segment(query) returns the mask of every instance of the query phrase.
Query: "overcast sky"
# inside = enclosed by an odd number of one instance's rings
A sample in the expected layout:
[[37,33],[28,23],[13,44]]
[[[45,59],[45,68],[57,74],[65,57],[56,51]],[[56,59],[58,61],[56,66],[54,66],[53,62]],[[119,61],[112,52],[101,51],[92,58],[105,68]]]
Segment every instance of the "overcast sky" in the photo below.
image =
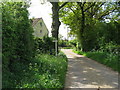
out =
[[[30,14],[30,18],[35,17],[35,18],[39,18],[42,17],[49,31],[49,34],[51,34],[51,30],[52,18],[51,17],[52,11],[51,7],[52,9],[52,5],[48,2],[44,4],[41,4],[40,0],[31,0],[32,3],[29,9],[28,9]],[[60,27],[59,32],[60,30],[60,34],[62,34],[66,39],[67,37],[67,27],[66,29],[65,25],[62,24]]]

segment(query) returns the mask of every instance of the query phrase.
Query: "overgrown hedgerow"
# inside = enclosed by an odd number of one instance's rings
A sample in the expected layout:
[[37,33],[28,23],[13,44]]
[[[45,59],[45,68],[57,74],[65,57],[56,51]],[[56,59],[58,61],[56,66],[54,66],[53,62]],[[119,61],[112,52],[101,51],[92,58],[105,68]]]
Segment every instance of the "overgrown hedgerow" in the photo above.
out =
[[[2,4],[2,9],[1,7],[3,13],[2,14],[2,60],[2,87],[3,89],[8,88],[41,88],[41,90],[43,90],[46,88],[62,88],[64,84],[65,75],[67,66],[67,61],[65,56],[58,55],[57,57],[52,55],[55,53],[54,52],[54,50],[52,51],[51,49],[54,43],[52,43],[52,39],[48,38],[45,38],[42,42],[39,38],[36,42],[34,39],[32,26],[28,17],[28,13],[29,14],[27,9],[29,5],[27,2],[5,2],[3,3]],[[40,53],[37,52],[35,51],[38,50],[38,48]],[[42,53],[43,53],[42,51],[43,50],[45,54],[39,54]],[[52,54],[48,55],[49,51]],[[41,50],[41,48],[45,48],[44,49]],[[1,53],[0,55],[1,57]]]
[[14,63],[14,65],[18,65],[16,73],[10,73],[9,71],[6,73],[4,73],[7,79],[5,80],[7,81],[3,81],[3,88],[8,88],[6,87],[13,88],[42,88],[40,89],[45,88],[62,88],[64,87],[65,73],[66,75],[67,65],[67,61],[65,57],[58,56],[58,57],[50,55],[44,54],[42,55],[37,55],[33,61],[32,59],[30,64],[29,62],[29,65],[27,65],[23,63]]

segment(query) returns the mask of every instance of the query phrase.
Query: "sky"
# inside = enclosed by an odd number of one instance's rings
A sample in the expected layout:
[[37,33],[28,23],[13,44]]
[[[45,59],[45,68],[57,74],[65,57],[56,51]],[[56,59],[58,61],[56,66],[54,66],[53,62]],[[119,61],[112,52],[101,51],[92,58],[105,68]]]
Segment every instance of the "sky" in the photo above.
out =
[[[52,17],[51,19],[52,15],[51,16],[52,12],[52,8],[51,10],[52,6],[49,2],[44,3],[46,4],[41,4],[40,0],[31,0],[31,4],[29,8],[28,9],[28,10],[30,14],[29,18],[33,18],[31,17],[37,18],[41,18],[42,17],[44,21],[44,22],[46,25],[49,31],[49,35],[51,35],[51,31]],[[59,29],[59,33],[65,38],[67,38],[67,27],[62,23]]]

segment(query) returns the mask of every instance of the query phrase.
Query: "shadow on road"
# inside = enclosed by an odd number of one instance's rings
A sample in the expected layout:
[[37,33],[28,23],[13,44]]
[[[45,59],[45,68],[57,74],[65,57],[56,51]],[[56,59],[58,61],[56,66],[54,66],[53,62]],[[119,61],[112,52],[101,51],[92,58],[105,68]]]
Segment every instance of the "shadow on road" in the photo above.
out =
[[[65,87],[67,88],[96,88],[101,87],[99,88],[103,88],[105,89],[99,89],[102,90],[108,90],[106,89],[105,88],[109,88],[109,89],[112,88],[111,90],[113,90],[113,87],[114,88],[118,88],[118,73],[111,70],[105,66],[101,64],[100,64],[97,62],[85,57],[81,55],[78,55],[69,50],[67,51],[68,50],[63,51],[65,50],[62,51],[67,55],[68,59],[68,71],[66,75],[66,82]],[[119,89],[114,89],[114,90],[118,90]],[[81,90],[83,89],[79,89]],[[95,89],[91,89],[93,90]]]

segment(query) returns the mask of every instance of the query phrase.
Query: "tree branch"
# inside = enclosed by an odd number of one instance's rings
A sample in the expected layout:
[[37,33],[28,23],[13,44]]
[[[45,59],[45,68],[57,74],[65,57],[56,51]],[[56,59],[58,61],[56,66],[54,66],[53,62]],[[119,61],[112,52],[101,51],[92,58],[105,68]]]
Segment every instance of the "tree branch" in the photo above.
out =
[[76,14],[74,10],[70,7],[69,7],[71,11],[75,14]]
[[95,5],[96,2],[94,2],[94,3],[85,9],[84,12],[91,8],[91,7]]
[[59,10],[67,4],[69,2],[67,2],[63,3],[60,7],[59,5],[58,11]]
[[100,19],[105,16],[108,15],[116,10],[116,9],[111,10],[113,11],[107,11],[102,15],[99,17],[97,18]]
[[86,2],[83,2],[83,6],[84,6]]
[[69,8],[74,14],[77,18],[78,20],[79,18],[78,14],[76,14],[76,13],[70,6]]
[[99,8],[107,2],[102,2],[99,6],[98,4],[98,8],[95,9],[94,12],[98,11]]
[[77,3],[80,7],[81,8],[82,7],[82,3],[81,2],[77,2]]

